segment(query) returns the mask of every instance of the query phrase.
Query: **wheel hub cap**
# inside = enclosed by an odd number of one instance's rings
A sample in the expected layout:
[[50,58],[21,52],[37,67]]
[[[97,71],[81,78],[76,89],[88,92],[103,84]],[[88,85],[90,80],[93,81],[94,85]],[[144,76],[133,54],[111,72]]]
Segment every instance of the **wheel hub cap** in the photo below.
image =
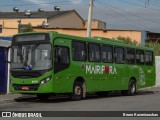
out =
[[78,86],[76,86],[75,89],[75,93],[76,95],[80,95],[81,93],[81,88]]

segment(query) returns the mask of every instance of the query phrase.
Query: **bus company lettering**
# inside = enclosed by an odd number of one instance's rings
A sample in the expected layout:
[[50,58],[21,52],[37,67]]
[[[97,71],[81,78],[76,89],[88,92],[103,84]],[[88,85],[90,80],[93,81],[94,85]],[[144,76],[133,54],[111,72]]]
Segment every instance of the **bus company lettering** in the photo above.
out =
[[103,74],[105,72],[107,74],[117,74],[117,71],[115,66],[102,66],[96,65],[94,66],[90,65],[86,65],[86,74],[89,74],[87,73],[92,74]]

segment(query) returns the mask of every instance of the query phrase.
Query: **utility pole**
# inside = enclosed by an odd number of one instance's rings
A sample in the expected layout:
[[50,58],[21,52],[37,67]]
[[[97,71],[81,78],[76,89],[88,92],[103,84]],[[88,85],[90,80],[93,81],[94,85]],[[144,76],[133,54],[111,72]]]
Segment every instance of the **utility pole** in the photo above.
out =
[[93,6],[93,0],[89,0],[89,7],[88,20],[87,33],[87,37],[91,37],[91,33],[92,25],[92,20]]
[[148,5],[149,7],[149,2],[151,1],[147,0],[145,2],[145,9]]

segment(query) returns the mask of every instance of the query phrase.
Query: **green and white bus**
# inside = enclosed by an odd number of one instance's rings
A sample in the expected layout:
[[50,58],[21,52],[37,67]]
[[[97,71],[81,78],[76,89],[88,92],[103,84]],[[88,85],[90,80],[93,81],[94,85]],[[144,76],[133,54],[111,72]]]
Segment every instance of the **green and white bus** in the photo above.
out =
[[102,95],[106,94],[110,91],[121,91],[125,95],[134,95],[137,89],[142,88],[153,86],[155,85],[155,69],[154,50],[150,48],[143,47],[125,44],[124,42],[117,40],[113,40],[105,38],[101,38],[97,37],[91,38],[82,37],[66,35],[55,32],[40,32],[42,33],[32,32],[34,33],[29,33],[14,35],[12,42],[11,49],[11,56],[10,79],[10,88],[11,92],[15,93],[32,94],[36,94],[38,98],[43,99],[48,97],[53,94],[65,94],[69,95],[74,100],[79,100],[86,97],[86,93],[97,93],[98,95]]

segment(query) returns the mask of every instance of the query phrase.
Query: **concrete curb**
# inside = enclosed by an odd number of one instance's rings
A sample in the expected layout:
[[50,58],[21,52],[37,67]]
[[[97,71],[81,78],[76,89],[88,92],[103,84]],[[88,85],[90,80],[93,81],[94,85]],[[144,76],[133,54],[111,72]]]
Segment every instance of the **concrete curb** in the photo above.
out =
[[160,92],[160,86],[152,86],[154,87],[143,88],[138,90],[138,91],[143,92]]
[[7,101],[5,102],[9,101],[13,101],[14,99],[22,96],[21,94],[14,94],[10,93],[8,94],[1,94],[0,97],[0,103],[3,101]]

